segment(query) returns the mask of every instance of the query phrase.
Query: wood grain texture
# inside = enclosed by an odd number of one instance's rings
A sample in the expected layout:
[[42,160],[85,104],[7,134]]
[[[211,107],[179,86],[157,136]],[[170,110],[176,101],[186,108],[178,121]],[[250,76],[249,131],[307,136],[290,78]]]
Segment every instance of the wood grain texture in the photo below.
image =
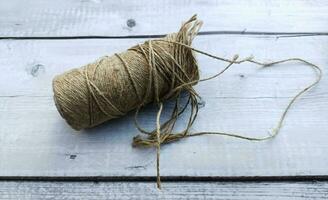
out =
[[[134,126],[132,114],[105,124],[96,128],[79,132],[73,131],[64,121],[57,112],[52,99],[51,81],[54,75],[90,62],[103,55],[121,51],[143,40],[131,39],[119,40],[26,40],[22,41],[8,40],[0,40],[0,64],[1,68],[0,83],[0,176],[148,176],[155,176],[155,149],[136,149],[131,147],[131,139],[137,132]],[[327,145],[328,111],[327,77],[325,73],[322,82],[307,94],[293,107],[279,136],[273,140],[262,142],[250,142],[226,137],[208,136],[192,138],[162,147],[161,170],[163,176],[291,176],[328,175]],[[288,100],[304,86],[314,79],[314,72],[303,65],[290,63],[271,68],[262,69],[250,64],[236,65],[219,78],[195,86],[205,101],[192,131],[218,131],[240,132],[250,136],[263,136],[276,122]],[[328,46],[328,37],[283,38],[251,36],[222,36],[200,36],[195,39],[195,47],[230,58],[238,52],[242,58],[252,54],[261,60],[275,60],[290,57],[301,57],[320,65],[326,72],[328,61],[326,54]],[[223,64],[198,55],[202,78],[213,74],[223,68]],[[155,109],[148,106],[139,119],[146,128],[154,127]],[[173,106],[169,102],[165,108]],[[180,129],[183,123],[179,122]]]
[[241,182],[165,182],[161,191],[156,188],[154,183],[146,182],[102,182],[98,183],[86,182],[0,182],[0,199],[3,200],[33,200],[44,200],[48,199],[55,200],[82,200],[86,199],[90,200],[94,199],[99,200],[108,199],[122,200],[129,199],[140,199],[144,200],[163,199],[214,199],[218,200],[222,199],[227,200],[260,200],[264,199],[269,200],[298,200],[321,199],[323,200],[328,198],[328,182],[284,182],[280,183],[272,182],[260,182],[256,183],[248,182],[243,183]]
[[35,0],[31,1],[11,0],[10,1],[0,0],[0,37],[39,36],[49,37],[50,36],[90,36],[94,35],[115,36],[123,36],[163,34],[170,32],[175,32],[181,21],[185,20],[196,12],[205,23],[202,31],[221,31],[254,32],[317,32],[328,33],[328,2],[321,0],[308,1],[306,0],[265,0],[232,1],[226,0],[217,0],[211,1],[197,0],[193,1],[185,0],[180,1],[172,0],[148,1],[131,0],[127,2],[123,0],[110,1],[96,0],[68,0],[51,1]]

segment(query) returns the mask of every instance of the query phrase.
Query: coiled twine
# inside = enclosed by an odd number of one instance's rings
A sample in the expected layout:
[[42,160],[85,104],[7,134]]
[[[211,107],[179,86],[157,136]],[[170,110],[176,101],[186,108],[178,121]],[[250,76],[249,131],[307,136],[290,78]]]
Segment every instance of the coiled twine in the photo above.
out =
[[[146,138],[139,135],[133,138],[133,146],[157,147],[157,187],[161,187],[159,167],[160,151],[160,145],[188,137],[209,134],[221,135],[255,141],[267,140],[276,136],[281,128],[287,113],[296,99],[318,83],[322,76],[322,69],[314,64],[300,58],[293,58],[267,63],[257,61],[250,57],[239,61],[237,55],[230,59],[225,59],[191,47],[192,41],[197,34],[202,24],[194,15],[191,19],[184,23],[178,32],[170,34],[163,38],[150,40],[132,47],[126,51],[109,56],[102,57],[95,62],[77,69],[71,70],[55,77],[53,81],[54,100],[57,108],[61,115],[71,127],[77,130],[93,127],[114,118],[121,117],[131,110],[135,110],[135,123],[138,130],[146,135]],[[296,61],[308,65],[316,71],[317,78],[294,96],[284,110],[276,125],[269,136],[259,137],[244,136],[236,133],[216,132],[202,132],[190,133],[189,129],[195,121],[198,111],[199,96],[192,86],[200,82],[218,77],[234,64],[240,64],[246,62],[252,63],[264,67],[268,67],[290,61]],[[224,69],[211,77],[200,79],[197,62],[194,56],[194,51],[229,64]],[[159,107],[156,119],[156,128],[149,132],[140,127],[137,120],[139,111],[142,107],[151,102],[155,102]],[[163,102],[170,98],[176,102],[170,118],[161,124],[160,119],[163,108]],[[179,116],[186,111],[189,105],[190,114],[185,129],[179,132],[174,132],[174,127]],[[181,91],[185,91],[189,94],[188,101],[181,106]]]
[[55,77],[53,81],[53,85],[54,97],[57,108],[61,115],[71,127],[77,130],[93,127],[111,119],[119,117],[146,104],[154,101],[161,102],[177,94],[182,90],[171,91],[181,84],[199,79],[198,68],[196,60],[191,49],[184,47],[179,44],[191,45],[193,38],[196,35],[201,24],[194,16],[182,26],[178,33],[169,34],[161,40],[150,40],[135,46],[123,52],[101,58],[95,62],[87,65],[80,68],[71,70]]

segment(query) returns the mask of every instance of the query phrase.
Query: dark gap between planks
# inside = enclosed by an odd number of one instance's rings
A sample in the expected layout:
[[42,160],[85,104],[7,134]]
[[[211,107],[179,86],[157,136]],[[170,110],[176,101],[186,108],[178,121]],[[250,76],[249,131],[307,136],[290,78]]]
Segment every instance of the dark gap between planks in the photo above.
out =
[[[165,36],[167,34],[155,34],[153,35],[138,35],[116,36],[95,35],[85,36],[0,36],[0,40],[6,40],[10,39],[15,40],[51,40],[78,39],[139,39],[143,38],[147,39],[152,38],[160,38]],[[199,36],[206,35],[262,35],[267,36],[288,37],[293,37],[316,36],[328,36],[328,32],[259,32],[249,31],[243,30],[245,31],[207,31],[199,32],[198,34]]]
[[[162,176],[161,179],[167,182],[183,182],[185,181],[202,182],[220,181],[225,182],[285,182],[300,181],[304,182],[323,181],[328,181],[328,175],[312,175],[310,176],[253,176],[249,177],[245,176],[240,176],[236,177],[224,176]],[[141,182],[139,181],[147,182],[151,182],[156,181],[156,177],[152,176],[98,176],[0,176],[0,181],[45,181],[49,182],[54,181],[73,182],[77,181],[94,182]]]

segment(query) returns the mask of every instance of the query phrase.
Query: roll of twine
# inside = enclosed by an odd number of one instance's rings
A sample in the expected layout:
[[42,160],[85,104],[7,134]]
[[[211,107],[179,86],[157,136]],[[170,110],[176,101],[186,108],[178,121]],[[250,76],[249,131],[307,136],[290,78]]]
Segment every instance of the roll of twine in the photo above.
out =
[[[133,138],[132,145],[138,147],[157,147],[157,186],[161,189],[160,173],[159,169],[160,151],[160,145],[188,137],[209,134],[224,135],[254,141],[259,141],[272,138],[277,135],[280,129],[288,111],[296,99],[319,82],[322,76],[322,71],[318,66],[300,58],[293,58],[267,63],[258,62],[251,57],[238,61],[238,54],[231,59],[219,57],[191,47],[191,43],[201,27],[202,23],[195,15],[185,23],[184,22],[178,33],[168,34],[165,38],[149,40],[132,47],[123,52],[103,57],[92,63],[77,69],[73,69],[55,77],[53,81],[54,100],[60,114],[72,128],[79,130],[96,126],[111,119],[123,116],[131,110],[135,110],[135,125],[144,136],[138,135]],[[296,61],[304,63],[314,69],[318,73],[315,81],[307,86],[293,97],[283,112],[276,126],[270,135],[261,138],[244,136],[236,133],[216,132],[201,132],[191,133],[190,129],[194,122],[198,113],[200,97],[193,87],[197,83],[218,77],[234,64],[249,62],[264,67],[268,67],[288,61]],[[198,65],[194,55],[194,52],[228,63],[224,69],[211,77],[200,79]],[[150,102],[155,102],[158,106],[156,121],[156,128],[152,131],[145,130],[138,124],[138,116],[140,109]],[[163,102],[172,98],[176,103],[171,113],[171,117],[163,123],[159,123],[163,107]],[[177,132],[174,129],[179,116],[189,110],[189,117],[184,130]],[[189,99],[181,105],[181,91],[186,91]]]

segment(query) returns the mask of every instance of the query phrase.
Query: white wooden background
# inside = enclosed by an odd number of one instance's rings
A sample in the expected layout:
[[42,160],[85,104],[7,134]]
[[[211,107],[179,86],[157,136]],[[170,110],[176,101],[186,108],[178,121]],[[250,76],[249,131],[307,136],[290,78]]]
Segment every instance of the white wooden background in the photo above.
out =
[[[137,133],[130,115],[90,130],[78,132],[72,130],[59,115],[53,103],[51,81],[55,75],[93,61],[101,56],[121,51],[150,37],[176,31],[182,22],[195,13],[204,21],[201,35],[196,38],[193,45],[197,48],[228,58],[238,53],[242,58],[251,55],[262,61],[283,59],[290,57],[302,57],[323,67],[324,75],[320,84],[300,99],[291,110],[280,134],[273,140],[262,142],[251,142],[226,137],[206,136],[192,138],[162,147],[161,156],[161,175],[171,180],[189,178],[193,180],[211,177],[215,179],[266,179],[262,177],[309,180],[312,176],[326,180],[328,175],[328,82],[326,74],[328,63],[328,1],[285,0],[211,1],[198,0],[192,1],[126,1],[78,0],[42,1],[0,0],[0,179],[6,180],[15,179],[74,179],[80,177],[92,180],[97,177],[121,182],[95,184],[87,183],[80,187],[73,183],[66,183],[10,182],[0,181],[0,198],[42,198],[44,188],[53,188],[53,192],[46,190],[50,195],[60,194],[67,187],[72,187],[72,196],[65,197],[75,199],[78,192],[90,187],[90,191],[95,192],[106,186],[105,194],[113,192],[122,186],[122,192],[137,188],[145,193],[156,185],[152,182],[142,183],[126,183],[124,179],[142,180],[155,176],[155,149],[137,149],[130,147],[131,140]],[[250,136],[264,136],[274,126],[290,98],[315,78],[315,73],[304,65],[289,63],[272,68],[262,69],[250,64],[236,65],[219,78],[195,86],[205,101],[193,130],[240,132]],[[213,192],[213,198],[220,196],[223,190],[234,199],[242,198],[246,195],[234,197],[235,192],[252,191],[248,198],[264,193],[268,197],[277,198],[285,192],[284,188],[293,188],[302,194],[298,198],[328,198],[328,183],[312,184],[307,182],[293,183],[268,183],[267,188],[261,183],[228,183],[231,187],[226,187],[225,183],[163,182],[163,189],[171,192],[158,193],[152,189],[153,197],[182,198],[197,187],[202,197],[208,192]],[[206,77],[222,69],[224,64],[202,56],[198,56],[202,76]],[[142,115],[141,121],[145,127],[154,127],[155,110],[149,106]],[[305,196],[313,187],[317,196]],[[27,191],[14,195],[16,188]],[[308,189],[295,189],[295,185],[303,187]],[[275,193],[271,193],[271,187],[275,188]],[[174,196],[175,192],[183,194]]]

